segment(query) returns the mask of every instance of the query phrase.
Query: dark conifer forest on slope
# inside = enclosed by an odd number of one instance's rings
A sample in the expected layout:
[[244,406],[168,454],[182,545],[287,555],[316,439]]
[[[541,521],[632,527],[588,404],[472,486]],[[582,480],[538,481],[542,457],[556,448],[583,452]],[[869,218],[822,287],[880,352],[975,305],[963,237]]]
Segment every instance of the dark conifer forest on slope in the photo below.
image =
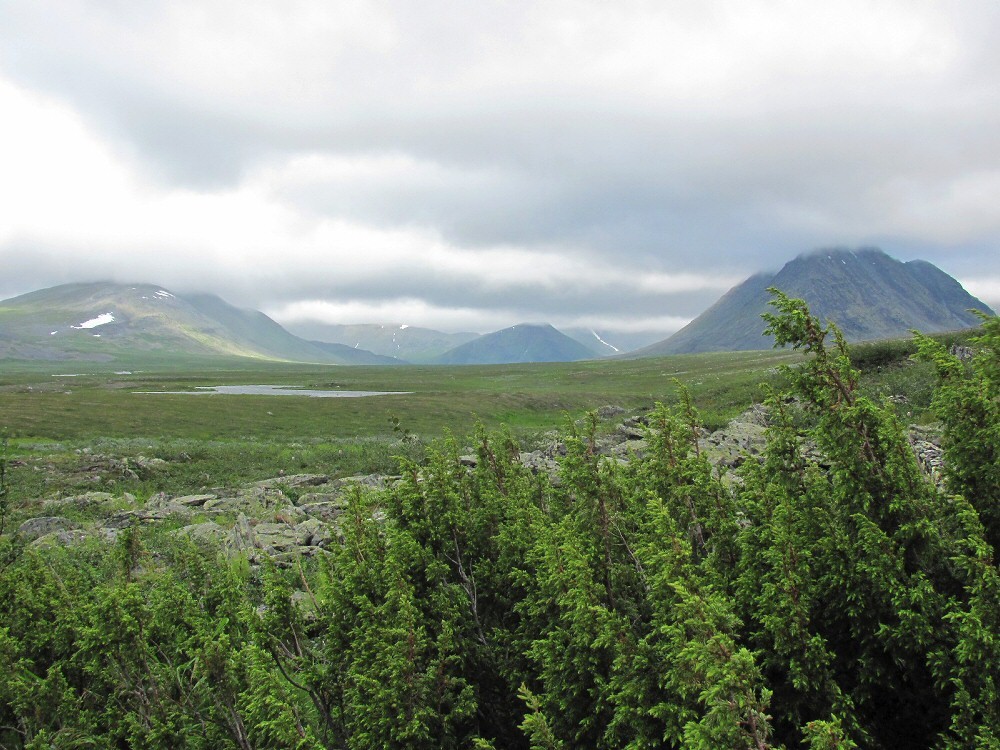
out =
[[802,302],[777,294],[766,324],[776,340],[807,352],[806,364],[788,370],[789,391],[770,393],[767,450],[723,476],[699,453],[697,405],[659,406],[649,415],[647,455],[626,465],[596,454],[592,428],[568,422],[558,475],[534,474],[517,460],[519,448],[509,434],[478,432],[475,467],[461,460],[458,441],[445,437],[418,461],[402,461],[400,481],[380,491],[357,488],[339,522],[342,539],[326,555],[285,566],[252,565],[178,536],[149,537],[136,527],[120,534],[111,554],[98,541],[70,547],[32,548],[7,532],[0,540],[0,747],[7,748],[703,748],[992,748],[1000,746],[1000,578],[995,559],[1000,530],[1000,319],[986,319],[971,361],[960,360],[930,338],[919,338],[919,355],[937,368],[934,408],[942,423],[946,474],[938,485],[921,472],[901,423],[888,408],[862,395],[842,336],[818,323]]

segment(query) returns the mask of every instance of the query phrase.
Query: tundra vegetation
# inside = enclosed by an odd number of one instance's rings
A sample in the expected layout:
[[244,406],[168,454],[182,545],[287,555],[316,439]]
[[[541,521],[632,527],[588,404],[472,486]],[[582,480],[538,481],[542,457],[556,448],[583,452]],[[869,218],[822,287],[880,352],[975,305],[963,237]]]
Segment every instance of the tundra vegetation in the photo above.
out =
[[802,302],[777,293],[766,323],[777,342],[804,354],[766,392],[770,420],[765,450],[727,475],[699,450],[701,419],[686,390],[646,415],[646,454],[624,463],[598,453],[598,418],[566,422],[557,473],[533,472],[519,460],[521,445],[510,430],[479,426],[472,437],[476,461],[464,460],[462,440],[402,441],[397,481],[380,490],[354,489],[338,523],[340,541],[321,556],[284,564],[251,561],[167,532],[127,527],[110,548],[98,539],[70,546],[34,546],[7,532],[0,541],[0,735],[1,747],[270,748],[794,748],[1000,748],[1000,582],[994,553],[1000,538],[1000,320],[985,319],[970,361],[957,358],[936,339],[917,337],[918,355],[936,381],[929,406],[942,422],[945,474],[935,483],[920,471],[896,405],[875,397],[836,328],[821,326]]

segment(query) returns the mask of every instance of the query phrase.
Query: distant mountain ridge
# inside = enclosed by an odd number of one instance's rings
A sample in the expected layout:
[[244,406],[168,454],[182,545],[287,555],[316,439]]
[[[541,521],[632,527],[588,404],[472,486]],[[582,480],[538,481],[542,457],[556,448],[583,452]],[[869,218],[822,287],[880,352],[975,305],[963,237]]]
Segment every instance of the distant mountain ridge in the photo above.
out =
[[439,364],[495,364],[545,362],[566,362],[595,358],[594,351],[547,324],[520,324],[482,336],[452,349],[434,360]]
[[929,333],[960,329],[978,325],[979,319],[967,311],[971,308],[994,315],[987,305],[967,292],[958,281],[927,261],[902,262],[875,248],[851,250],[837,248],[804,253],[786,264],[779,272],[755,274],[731,290],[701,315],[668,339],[633,352],[631,356],[653,356],[685,353],[769,349],[774,341],[762,335],[765,326],[760,316],[770,309],[768,287],[776,287],[791,297],[804,299],[817,317],[834,321],[849,341],[905,337],[913,329]]
[[157,285],[93,282],[61,285],[0,301],[0,358],[38,360],[82,360],[105,361],[132,359],[146,355],[238,356],[261,359],[340,364],[391,364],[395,360],[347,347],[318,345],[294,336],[260,311],[236,308],[213,294],[175,294]]
[[315,341],[332,343],[370,351],[377,354],[396,358],[414,363],[429,363],[452,348],[477,338],[480,334],[472,332],[448,333],[426,328],[404,324],[327,324],[311,321],[286,324],[287,329],[300,337]]
[[[449,350],[480,337],[480,333],[466,332],[448,333],[423,327],[402,324],[329,324],[316,321],[300,321],[284,324],[287,329],[300,337],[315,341],[334,342],[371,351],[378,354],[395,357],[416,364],[434,363]],[[594,356],[611,356],[635,349],[655,341],[657,337],[649,333],[607,333],[589,328],[565,328],[558,331],[586,347]]]

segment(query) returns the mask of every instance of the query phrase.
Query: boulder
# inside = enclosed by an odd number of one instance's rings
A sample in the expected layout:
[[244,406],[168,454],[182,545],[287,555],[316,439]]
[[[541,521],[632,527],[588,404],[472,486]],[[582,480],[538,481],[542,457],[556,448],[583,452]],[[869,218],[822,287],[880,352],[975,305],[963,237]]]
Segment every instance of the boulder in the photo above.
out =
[[254,486],[263,489],[278,489],[282,488],[295,489],[316,486],[325,484],[330,481],[328,475],[310,474],[294,474],[266,479],[254,483]]
[[192,515],[192,511],[187,507],[168,503],[166,506],[117,512],[100,521],[98,526],[111,529],[121,529],[133,526],[159,523],[171,518],[187,519]]
[[315,518],[311,518],[301,523],[297,527],[304,536],[304,545],[312,547],[326,548],[334,541],[334,534],[331,528],[328,524],[322,522]]
[[631,424],[621,423],[616,429],[616,434],[625,440],[641,440],[645,438],[646,432],[642,427],[636,424]]
[[193,495],[186,495],[173,498],[172,502],[175,504],[188,507],[199,507],[204,506],[206,502],[216,499],[218,496],[214,494],[197,494]]
[[32,541],[56,532],[72,530],[80,528],[78,524],[66,518],[58,516],[48,516],[29,519],[23,522],[17,530],[17,534],[27,540]]
[[348,489],[352,487],[357,487],[373,489],[385,489],[389,478],[383,475],[375,474],[358,475],[341,478],[333,482],[334,486],[341,489]]
[[219,543],[225,542],[230,535],[230,531],[219,525],[213,522],[204,522],[206,523],[195,524],[183,527],[173,533],[178,536],[184,536],[196,541]]
[[295,501],[296,505],[301,506],[316,505],[314,504],[341,502],[346,505],[346,500],[341,501],[341,494],[338,492],[333,493],[329,492],[316,492],[312,493],[305,493],[299,496]]
[[[55,498],[47,500],[43,503],[43,507],[72,507],[80,509],[84,509],[107,504],[116,500],[116,496],[107,492],[94,491],[78,495],[61,498]],[[130,504],[134,504],[135,500],[134,496],[129,493],[124,493],[121,498]]]
[[253,512],[286,506],[290,504],[288,498],[282,491],[278,489],[254,485],[250,487],[237,490],[234,494],[217,496],[204,502],[201,507],[207,511],[223,512],[228,511]]
[[301,506],[301,509],[310,517],[329,522],[333,522],[343,514],[347,507],[346,501],[340,499],[331,501],[314,502]]
[[253,527],[245,514],[240,513],[230,533],[229,544],[230,548],[235,551],[254,551],[256,544],[256,536]]
[[301,529],[297,526],[281,523],[259,523],[253,528],[255,546],[269,554],[288,552],[300,546],[307,544],[311,535],[308,530]]

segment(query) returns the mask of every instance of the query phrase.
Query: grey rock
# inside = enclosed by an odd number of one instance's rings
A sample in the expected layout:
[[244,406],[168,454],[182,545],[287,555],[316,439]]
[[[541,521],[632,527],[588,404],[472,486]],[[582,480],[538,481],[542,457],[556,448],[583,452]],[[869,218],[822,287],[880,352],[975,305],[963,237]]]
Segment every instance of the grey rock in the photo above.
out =
[[732,420],[725,428],[699,438],[698,443],[699,448],[713,465],[729,468],[739,467],[748,457],[761,455],[766,445],[766,430],[769,423],[769,411],[764,405],[755,404]]
[[163,459],[157,458],[150,458],[140,455],[131,460],[131,463],[138,466],[143,469],[148,470],[155,470],[160,469],[166,466],[168,462]]
[[519,454],[519,461],[534,474],[538,475],[541,474],[547,475],[553,486],[561,486],[561,479],[559,475],[559,465],[555,458],[549,455],[544,451],[535,451],[533,452],[523,452]]
[[641,440],[646,436],[646,432],[639,425],[630,425],[623,423],[616,428],[616,433],[625,440]]
[[385,489],[389,478],[383,475],[375,474],[368,475],[358,475],[346,477],[337,480],[333,483],[335,487],[346,489],[353,487],[357,487],[373,489]]
[[328,475],[310,474],[295,474],[276,477],[259,481],[254,483],[255,486],[262,489],[271,489],[286,488],[293,489],[316,486],[325,484],[330,481]]
[[80,528],[78,524],[66,518],[57,516],[47,516],[29,519],[23,522],[17,530],[18,535],[30,541],[34,540],[52,533]]
[[288,498],[281,490],[272,488],[254,486],[243,488],[231,495],[220,496],[207,500],[202,506],[205,510],[224,511],[237,511],[244,512],[283,507],[290,504]]
[[619,444],[613,447],[610,453],[613,458],[620,461],[627,462],[644,457],[648,449],[648,442],[645,440],[630,440]]
[[[92,491],[79,495],[62,498],[56,498],[48,500],[43,503],[43,507],[66,507],[71,506],[77,508],[87,508],[106,504],[115,500],[116,496],[107,492]],[[131,494],[126,493],[120,497],[128,501],[134,503],[135,499]]]
[[294,505],[287,505],[277,510],[274,514],[275,520],[284,523],[288,523],[297,524],[308,518],[308,514],[301,508]]
[[298,528],[303,535],[304,540],[303,545],[314,547],[326,548],[331,544],[334,539],[334,534],[329,525],[320,521],[315,518],[311,518],[299,524]]
[[622,407],[615,405],[605,405],[597,409],[598,416],[603,419],[610,419],[625,413],[626,410]]
[[308,542],[310,535],[308,531],[301,530],[296,526],[280,523],[260,523],[253,527],[255,546],[270,554],[278,552],[287,552]]
[[230,533],[227,529],[213,522],[202,523],[186,526],[174,532],[175,535],[187,537],[197,541],[205,541],[215,543],[221,543],[226,541]]
[[344,513],[347,507],[346,501],[337,500],[325,502],[317,502],[302,506],[300,507],[308,516],[329,522],[335,521]]
[[176,497],[172,500],[173,503],[178,505],[190,507],[200,507],[205,505],[205,503],[211,500],[217,499],[217,495],[213,494],[198,494],[194,495],[188,495]]
[[236,551],[252,551],[256,545],[256,536],[253,527],[245,514],[240,513],[230,533],[230,547]]
[[99,522],[100,527],[114,529],[121,529],[133,526],[159,523],[172,518],[188,519],[192,514],[191,510],[184,506],[168,504],[160,507],[148,508],[118,512],[111,515]]
[[956,357],[961,361],[966,362],[972,360],[976,354],[971,347],[954,344],[949,348],[949,353]]
[[99,529],[87,530],[79,529],[70,529],[54,532],[40,537],[31,542],[31,546],[38,548],[44,548],[56,546],[74,546],[89,540],[97,539],[104,543],[113,544],[117,539],[118,531],[113,529]]
[[318,504],[327,504],[336,502],[340,502],[341,497],[340,493],[322,492],[306,493],[299,496],[295,502],[298,506],[306,506]]
[[156,508],[165,507],[171,504],[172,501],[171,496],[164,492],[160,492],[152,495],[146,500],[146,508]]

